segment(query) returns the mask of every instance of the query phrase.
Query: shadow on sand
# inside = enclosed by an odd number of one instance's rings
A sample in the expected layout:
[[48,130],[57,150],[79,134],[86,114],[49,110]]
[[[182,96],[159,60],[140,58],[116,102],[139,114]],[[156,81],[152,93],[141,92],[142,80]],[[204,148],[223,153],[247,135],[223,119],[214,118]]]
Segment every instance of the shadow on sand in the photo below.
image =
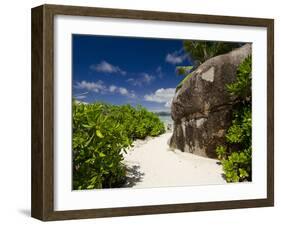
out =
[[141,181],[144,175],[145,174],[140,171],[140,166],[138,165],[135,165],[131,166],[127,166],[126,169],[127,170],[126,181],[124,185],[122,186],[125,187],[132,187],[137,184],[136,183]]

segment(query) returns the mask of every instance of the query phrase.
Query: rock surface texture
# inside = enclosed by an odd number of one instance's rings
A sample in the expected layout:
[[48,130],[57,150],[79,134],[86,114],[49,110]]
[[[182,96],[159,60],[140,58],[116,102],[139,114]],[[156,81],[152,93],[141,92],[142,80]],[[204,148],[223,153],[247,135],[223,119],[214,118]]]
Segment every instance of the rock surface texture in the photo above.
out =
[[225,143],[225,135],[231,123],[233,105],[236,101],[236,97],[230,96],[226,89],[226,84],[233,83],[236,79],[236,72],[239,65],[252,51],[251,44],[246,44],[240,48],[234,50],[229,53],[217,56],[208,60],[197,68],[184,82],[182,86],[176,93],[173,99],[171,109],[172,118],[174,121],[174,127],[173,134],[169,142],[171,148],[175,148],[184,151],[211,158],[216,158],[215,150],[217,146]]

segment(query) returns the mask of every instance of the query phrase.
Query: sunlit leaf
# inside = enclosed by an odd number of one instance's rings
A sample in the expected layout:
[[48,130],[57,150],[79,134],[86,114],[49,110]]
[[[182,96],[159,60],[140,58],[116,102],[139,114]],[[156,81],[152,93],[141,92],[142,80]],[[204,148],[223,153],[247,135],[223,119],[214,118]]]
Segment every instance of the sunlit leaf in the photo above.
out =
[[96,130],[96,135],[100,138],[104,138],[103,134],[99,131],[101,130]]

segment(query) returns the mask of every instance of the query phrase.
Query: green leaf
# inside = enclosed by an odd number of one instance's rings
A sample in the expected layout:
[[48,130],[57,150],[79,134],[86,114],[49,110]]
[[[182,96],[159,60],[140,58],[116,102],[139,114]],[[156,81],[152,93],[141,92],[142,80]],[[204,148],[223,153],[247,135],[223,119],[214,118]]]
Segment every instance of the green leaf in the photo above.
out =
[[94,137],[94,133],[87,142],[86,141],[85,147],[87,147],[93,139]]
[[112,168],[114,166],[113,162],[107,167]]
[[94,184],[96,182],[97,178],[97,176],[95,176],[91,179],[91,183]]
[[104,138],[103,134],[99,131],[101,130],[96,130],[96,135],[100,138]]
[[102,152],[99,152],[99,157],[103,158],[103,157],[107,156]]
[[176,67],[176,68],[178,76],[179,75],[186,75],[190,73],[193,67],[194,66],[180,66]]
[[93,189],[94,187],[94,185],[90,184],[92,185],[87,186],[87,189]]
[[92,125],[84,124],[81,125],[85,128],[92,128]]

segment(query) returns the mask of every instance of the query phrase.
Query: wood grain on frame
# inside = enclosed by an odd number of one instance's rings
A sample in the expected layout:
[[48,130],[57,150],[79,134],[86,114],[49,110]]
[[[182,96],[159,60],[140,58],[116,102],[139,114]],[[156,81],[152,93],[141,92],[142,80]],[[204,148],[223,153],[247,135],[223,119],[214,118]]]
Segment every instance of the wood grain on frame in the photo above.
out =
[[[31,213],[32,217],[45,221],[50,220],[57,220],[89,218],[152,214],[156,214],[180,212],[242,208],[273,206],[274,202],[274,88],[274,20],[268,19],[204,15],[130,10],[83,7],[52,5],[43,5],[32,9],[32,117],[32,188]],[[121,18],[164,21],[188,22],[214,24],[267,27],[267,198],[263,199],[196,203],[178,204],[114,208],[62,211],[54,211],[54,186],[53,182],[54,178],[53,139],[54,120],[53,113],[54,109],[53,58],[53,33],[54,15],[92,16],[99,17]]]

